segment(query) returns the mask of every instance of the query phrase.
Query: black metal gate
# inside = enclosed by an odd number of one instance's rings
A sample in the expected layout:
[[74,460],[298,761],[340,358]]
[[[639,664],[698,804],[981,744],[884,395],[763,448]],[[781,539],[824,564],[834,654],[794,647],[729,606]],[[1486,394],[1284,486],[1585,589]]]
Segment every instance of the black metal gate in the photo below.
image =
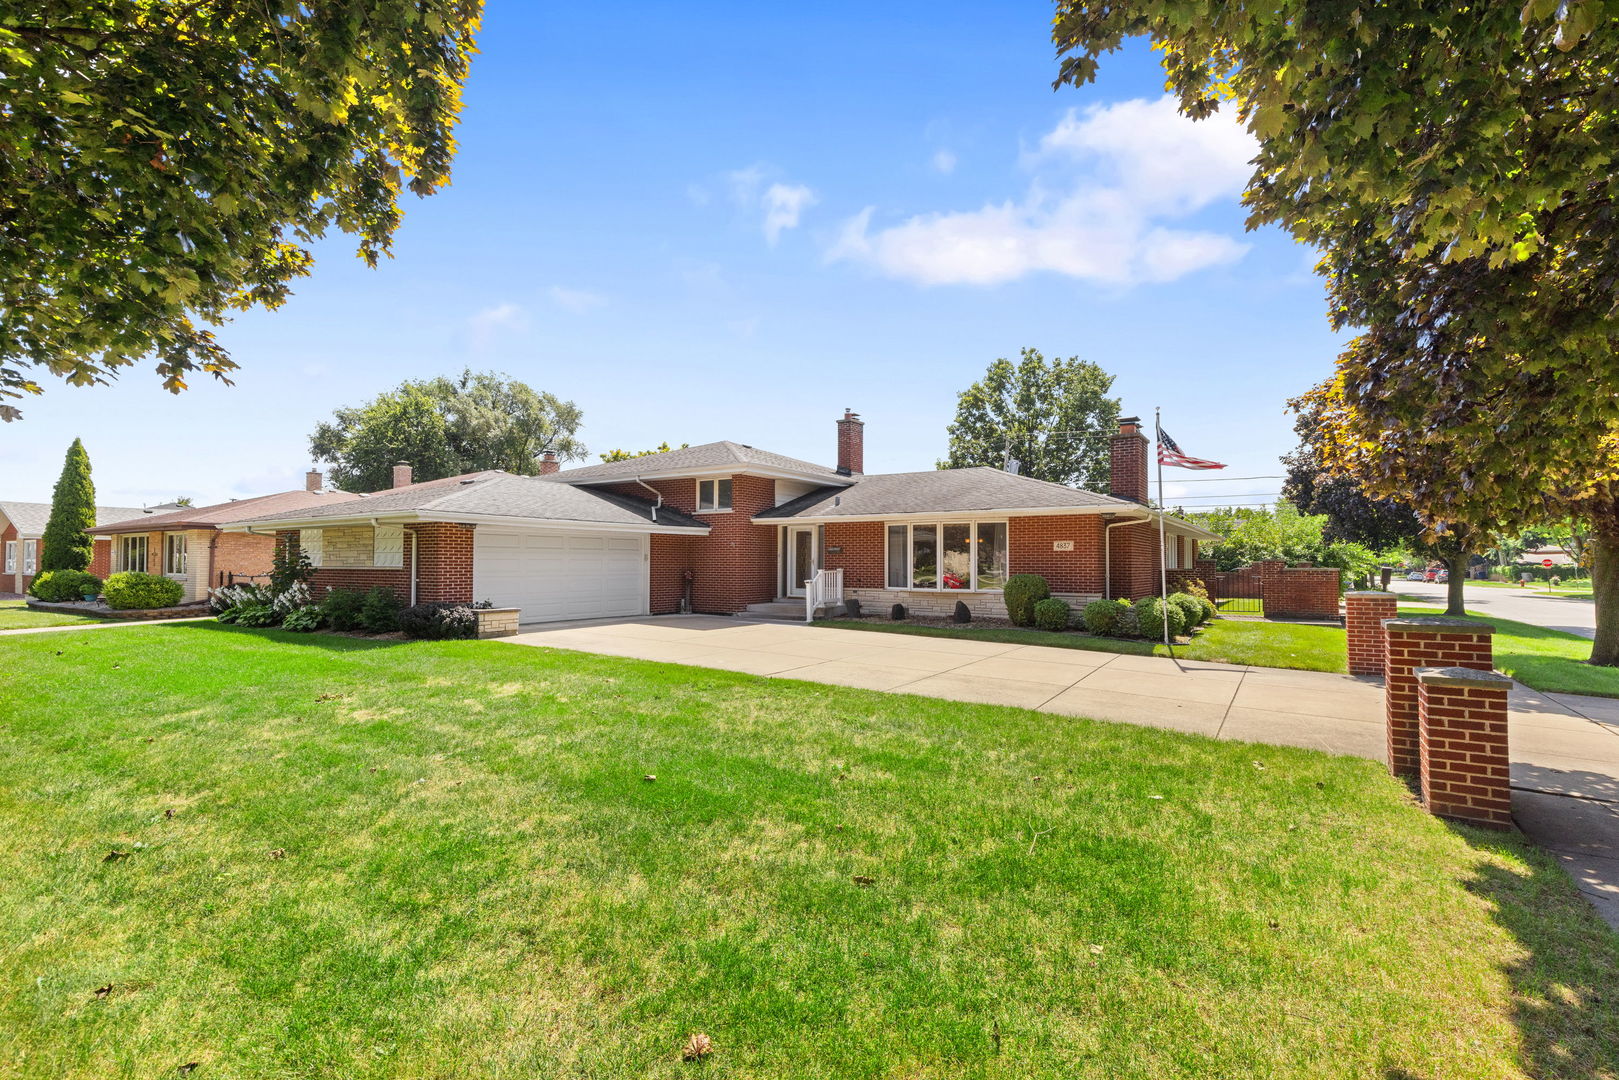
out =
[[1215,602],[1219,615],[1226,617],[1233,617],[1264,618],[1264,613],[1263,599],[1256,597],[1251,598],[1237,597],[1219,599]]

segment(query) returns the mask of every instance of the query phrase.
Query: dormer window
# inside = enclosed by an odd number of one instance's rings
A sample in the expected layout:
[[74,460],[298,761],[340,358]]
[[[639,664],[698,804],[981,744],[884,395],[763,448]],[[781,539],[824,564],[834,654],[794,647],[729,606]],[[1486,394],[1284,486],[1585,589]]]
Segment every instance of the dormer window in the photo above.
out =
[[731,478],[698,480],[697,485],[697,511],[702,512],[707,511],[711,512],[728,511],[732,510],[732,492],[733,486]]

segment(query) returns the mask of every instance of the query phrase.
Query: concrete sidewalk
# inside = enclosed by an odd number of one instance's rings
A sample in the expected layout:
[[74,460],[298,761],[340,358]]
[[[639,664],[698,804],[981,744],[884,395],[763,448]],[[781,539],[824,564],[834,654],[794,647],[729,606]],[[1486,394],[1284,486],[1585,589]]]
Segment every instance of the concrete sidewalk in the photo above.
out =
[[[1069,649],[758,622],[710,616],[667,616],[528,626],[507,641],[978,703],[1018,706],[1059,714],[1167,728],[1219,738],[1295,746],[1386,761],[1383,693],[1380,679]],[[1509,733],[1515,817],[1525,832],[1561,860],[1610,925],[1619,930],[1619,700],[1544,694],[1514,685]]]

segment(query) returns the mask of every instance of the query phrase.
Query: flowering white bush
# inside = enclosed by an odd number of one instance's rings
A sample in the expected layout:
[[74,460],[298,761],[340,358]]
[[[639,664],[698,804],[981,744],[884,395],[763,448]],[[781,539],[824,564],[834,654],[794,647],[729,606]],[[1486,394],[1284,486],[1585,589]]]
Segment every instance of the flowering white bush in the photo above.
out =
[[312,602],[307,584],[302,581],[298,581],[274,597],[271,603],[273,610],[283,617],[290,612],[307,606]]
[[224,586],[210,591],[209,596],[210,609],[216,614],[245,604],[268,605],[275,599],[268,588],[252,583],[243,583]]

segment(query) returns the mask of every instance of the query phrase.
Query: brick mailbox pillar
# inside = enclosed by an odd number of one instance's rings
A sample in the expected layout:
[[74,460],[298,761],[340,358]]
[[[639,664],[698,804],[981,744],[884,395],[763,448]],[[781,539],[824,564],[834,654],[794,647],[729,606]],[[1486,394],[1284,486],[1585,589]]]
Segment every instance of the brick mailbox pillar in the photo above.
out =
[[1451,667],[1493,671],[1492,624],[1437,615],[1384,619],[1385,655],[1384,669],[1389,770],[1397,776],[1419,776],[1420,756],[1417,668]]
[[1504,829],[1512,824],[1508,746],[1508,693],[1513,681],[1502,674],[1459,667],[1425,667],[1417,670],[1421,791],[1423,802],[1431,813],[1477,825]]
[[1348,672],[1352,675],[1382,676],[1385,672],[1385,648],[1383,622],[1397,617],[1397,595],[1391,592],[1377,591],[1351,591],[1345,595]]

